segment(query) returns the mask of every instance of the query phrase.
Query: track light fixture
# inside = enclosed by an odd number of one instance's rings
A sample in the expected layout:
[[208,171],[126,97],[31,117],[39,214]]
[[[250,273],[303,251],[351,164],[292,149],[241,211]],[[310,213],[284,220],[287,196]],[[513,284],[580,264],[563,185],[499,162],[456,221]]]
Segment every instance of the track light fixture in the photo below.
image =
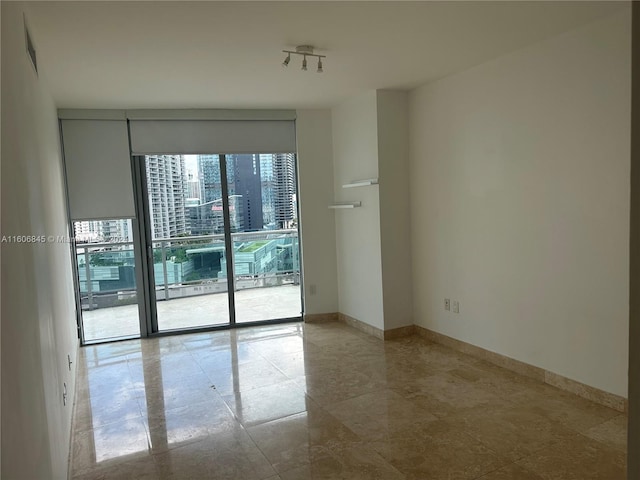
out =
[[309,45],[302,45],[296,47],[295,51],[287,50],[283,50],[282,52],[287,54],[287,55],[282,64],[284,68],[289,65],[291,58],[291,54],[303,56],[302,67],[302,71],[307,71],[307,57],[318,57],[317,73],[323,73],[323,64],[322,59],[327,57],[324,55],[314,54],[314,47]]

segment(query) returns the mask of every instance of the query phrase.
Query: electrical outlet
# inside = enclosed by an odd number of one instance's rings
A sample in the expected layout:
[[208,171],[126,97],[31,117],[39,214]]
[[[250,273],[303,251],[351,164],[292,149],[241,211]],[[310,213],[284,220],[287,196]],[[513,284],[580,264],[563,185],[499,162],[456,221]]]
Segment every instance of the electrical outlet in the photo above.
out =
[[459,313],[459,302],[454,300],[452,303],[452,309],[453,313]]
[[446,298],[444,300],[444,308],[446,311],[450,311],[450,299]]

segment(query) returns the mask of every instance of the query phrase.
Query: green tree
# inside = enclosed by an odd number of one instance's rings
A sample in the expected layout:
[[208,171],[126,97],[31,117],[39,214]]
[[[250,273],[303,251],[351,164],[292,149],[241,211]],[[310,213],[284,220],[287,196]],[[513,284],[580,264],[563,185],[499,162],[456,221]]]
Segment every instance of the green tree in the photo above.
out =
[[104,253],[94,253],[90,255],[89,263],[93,266],[120,266],[125,264],[122,262],[115,261],[112,256]]
[[188,282],[197,281],[201,279],[201,275],[197,272],[191,272],[184,277],[184,281]]

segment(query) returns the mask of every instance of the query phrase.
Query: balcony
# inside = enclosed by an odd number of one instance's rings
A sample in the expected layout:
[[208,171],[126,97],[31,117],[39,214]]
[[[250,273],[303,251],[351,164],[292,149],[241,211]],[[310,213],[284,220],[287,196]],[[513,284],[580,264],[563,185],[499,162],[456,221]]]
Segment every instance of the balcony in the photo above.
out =
[[[162,330],[170,330],[215,325],[226,325],[229,321],[227,296],[225,292],[205,294],[190,297],[174,298],[168,301],[157,301],[157,316],[163,319]],[[252,288],[236,291],[236,323],[246,323],[272,319],[295,317],[301,315],[301,306],[300,289],[298,285],[286,284],[281,286]],[[105,339],[139,335],[138,304],[129,305],[98,308],[91,310],[83,310],[83,323],[86,342]],[[201,322],[205,317],[207,322]]]
[[[229,324],[227,260],[223,235],[205,235],[156,240],[153,245],[153,267],[155,283],[158,325],[159,331]],[[297,230],[292,230],[232,233],[236,323],[243,323],[301,316],[300,270]],[[139,335],[139,323],[133,242],[77,245],[77,255],[84,333],[86,341],[90,341]]]

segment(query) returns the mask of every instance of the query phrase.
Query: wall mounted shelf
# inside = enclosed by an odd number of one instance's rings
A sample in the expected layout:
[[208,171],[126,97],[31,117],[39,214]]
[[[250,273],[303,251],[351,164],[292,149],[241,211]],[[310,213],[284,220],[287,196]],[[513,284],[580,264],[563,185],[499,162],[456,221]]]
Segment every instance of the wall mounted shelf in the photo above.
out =
[[369,179],[359,180],[353,181],[347,184],[342,185],[343,188],[350,188],[367,186],[376,185],[378,184],[378,179],[376,178],[371,178],[373,179]]
[[329,205],[328,209],[349,209],[354,208],[361,207],[361,203],[362,202],[359,201],[355,202],[342,202]]

